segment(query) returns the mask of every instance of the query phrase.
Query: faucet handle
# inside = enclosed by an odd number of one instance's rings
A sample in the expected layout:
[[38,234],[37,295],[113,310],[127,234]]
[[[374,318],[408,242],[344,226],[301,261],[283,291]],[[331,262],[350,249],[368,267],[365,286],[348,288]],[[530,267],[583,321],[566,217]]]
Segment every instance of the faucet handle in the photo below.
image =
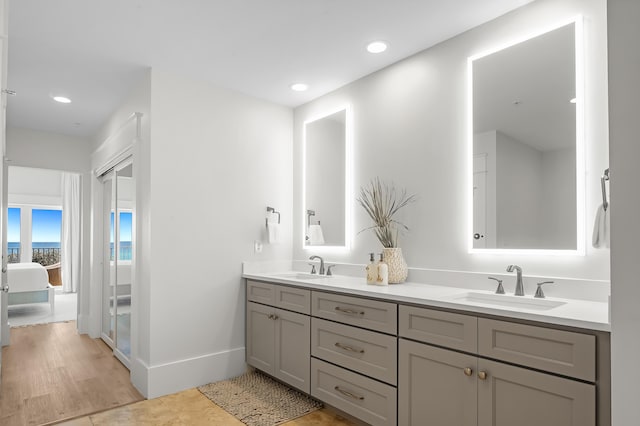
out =
[[542,289],[542,285],[554,283],[554,281],[544,281],[542,282],[537,283],[537,288],[536,292],[534,296],[536,298],[546,298]]
[[488,279],[497,281],[498,282],[498,286],[495,292],[495,294],[505,294],[505,291],[502,284],[502,280],[494,277],[489,276]]
[[331,268],[337,266],[334,264],[330,265],[329,264],[326,268],[326,274],[324,275],[328,276],[332,276],[333,275],[331,269]]
[[316,265],[312,263],[308,263],[308,265],[312,266],[311,272],[309,273],[314,274],[318,273],[316,271]]

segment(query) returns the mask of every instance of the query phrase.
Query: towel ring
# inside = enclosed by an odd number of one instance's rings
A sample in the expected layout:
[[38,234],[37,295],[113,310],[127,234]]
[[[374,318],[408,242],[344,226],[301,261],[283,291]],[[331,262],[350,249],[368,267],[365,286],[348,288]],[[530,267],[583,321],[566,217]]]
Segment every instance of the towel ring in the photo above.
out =
[[[280,224],[280,218],[281,220],[280,213],[280,212],[275,210],[273,207],[267,207],[266,209],[268,213],[272,213],[277,214],[278,218],[278,224]],[[268,228],[269,221],[268,218],[265,218],[265,223]]]

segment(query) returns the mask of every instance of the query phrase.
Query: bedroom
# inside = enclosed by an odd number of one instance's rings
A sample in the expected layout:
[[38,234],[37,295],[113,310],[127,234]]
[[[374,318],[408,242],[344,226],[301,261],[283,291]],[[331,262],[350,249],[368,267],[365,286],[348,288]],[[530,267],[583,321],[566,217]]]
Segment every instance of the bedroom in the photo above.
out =
[[[70,200],[73,196],[74,182],[79,183],[79,177],[75,174],[56,170],[9,166],[8,171],[8,232],[7,236],[8,252],[8,280],[10,287],[8,305],[8,316],[10,327],[74,320],[77,313],[77,291],[78,279],[73,279],[73,264],[79,264],[79,259],[73,259],[73,231],[77,234],[80,223],[80,216],[68,213],[74,210]],[[64,268],[66,278],[63,286],[62,273]],[[75,185],[76,191],[80,186]]]

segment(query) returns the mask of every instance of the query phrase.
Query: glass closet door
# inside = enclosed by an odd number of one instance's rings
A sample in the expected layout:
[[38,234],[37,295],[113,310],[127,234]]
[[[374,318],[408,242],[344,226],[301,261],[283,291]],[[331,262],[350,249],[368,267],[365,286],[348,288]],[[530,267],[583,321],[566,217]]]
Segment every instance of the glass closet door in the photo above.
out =
[[114,351],[115,355],[128,367],[131,350],[130,328],[131,306],[132,264],[134,248],[133,223],[134,189],[131,163],[124,165],[120,165],[108,174],[103,176],[103,260],[104,267],[102,309],[102,338]]
[[132,264],[133,244],[133,192],[132,165],[130,164],[116,172],[117,191],[116,206],[117,217],[115,231],[115,238],[117,242],[116,259],[116,294],[117,298],[116,311],[116,349],[129,360],[130,356],[130,329],[131,307]]
[[116,285],[115,231],[116,225],[115,221],[116,201],[115,172],[103,177],[103,273],[102,316],[102,339],[113,349],[116,335],[115,325],[116,307],[116,301],[115,297]]

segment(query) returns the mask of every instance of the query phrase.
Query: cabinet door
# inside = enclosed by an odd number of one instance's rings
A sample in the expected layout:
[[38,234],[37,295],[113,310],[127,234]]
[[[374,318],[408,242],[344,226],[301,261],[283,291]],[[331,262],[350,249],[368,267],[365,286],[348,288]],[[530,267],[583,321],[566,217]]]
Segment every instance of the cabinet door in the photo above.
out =
[[[477,377],[476,372],[477,358],[472,356],[402,339],[399,340],[398,411],[398,424],[422,426],[428,425],[439,426],[477,426]],[[520,425],[518,422],[509,426]]]
[[310,317],[308,316],[278,309],[274,309],[276,317],[274,322],[276,327],[275,346],[275,367],[274,376],[282,381],[307,393],[310,393]]
[[267,373],[273,375],[275,371],[275,345],[276,323],[273,318],[276,313],[276,309],[271,307],[258,304],[251,302],[247,302],[246,327],[246,363]]
[[596,426],[595,385],[558,377],[488,360],[480,359],[478,363],[479,373],[486,372],[486,380],[478,380],[478,426]]

